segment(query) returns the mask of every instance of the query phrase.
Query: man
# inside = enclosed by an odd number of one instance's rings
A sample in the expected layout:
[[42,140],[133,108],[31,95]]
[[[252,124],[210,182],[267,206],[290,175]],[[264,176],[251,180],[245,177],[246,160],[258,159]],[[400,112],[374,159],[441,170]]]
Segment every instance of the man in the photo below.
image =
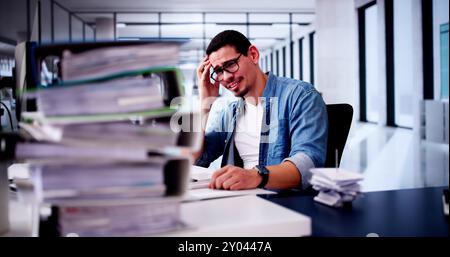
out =
[[237,31],[229,30],[220,33],[212,39],[206,51],[206,55],[197,68],[202,121],[206,122],[210,109],[210,105],[218,95],[220,84],[241,99],[229,105],[213,123],[211,129],[204,133],[204,140],[202,149],[194,154],[196,165],[208,167],[210,163],[222,155],[222,167],[213,174],[209,187],[215,189],[237,190],[257,188],[279,189],[306,188],[311,175],[309,169],[322,166],[325,162],[327,134],[327,118],[326,107],[319,93],[308,83],[293,79],[277,77],[270,72],[266,74],[259,67],[260,53],[256,46],[252,45],[246,37]]

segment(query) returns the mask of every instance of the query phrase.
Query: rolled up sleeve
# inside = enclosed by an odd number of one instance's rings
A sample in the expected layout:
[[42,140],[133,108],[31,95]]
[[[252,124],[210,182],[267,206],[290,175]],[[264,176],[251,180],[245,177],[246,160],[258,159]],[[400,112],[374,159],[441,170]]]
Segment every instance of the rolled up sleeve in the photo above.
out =
[[290,157],[284,159],[283,162],[285,161],[289,161],[295,165],[300,173],[301,177],[301,188],[305,189],[306,188],[310,185],[309,182],[311,178],[312,174],[309,169],[316,167],[315,166],[313,162],[309,156],[304,153],[300,152]]
[[326,153],[328,129],[328,120],[326,106],[321,96],[316,90],[312,89],[295,102],[290,119],[291,149],[289,156],[283,160],[289,161],[295,164],[301,175],[301,185],[303,189],[308,188],[311,177],[310,168],[320,167],[324,164],[326,157]]

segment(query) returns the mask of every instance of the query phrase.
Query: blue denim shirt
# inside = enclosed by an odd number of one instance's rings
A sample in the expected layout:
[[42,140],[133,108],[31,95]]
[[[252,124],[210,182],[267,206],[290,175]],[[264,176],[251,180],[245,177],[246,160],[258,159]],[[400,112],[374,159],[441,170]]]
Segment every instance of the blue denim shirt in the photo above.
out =
[[[308,188],[311,176],[310,169],[314,167],[323,167],[326,156],[328,120],[325,103],[320,95],[311,84],[301,81],[288,78],[278,77],[269,72],[268,79],[261,100],[264,107],[259,154],[259,165],[277,165],[285,161],[289,161],[296,165],[302,179],[302,188]],[[196,162],[198,166],[208,167],[214,160],[223,155],[222,165],[231,164],[238,166],[233,158],[237,151],[234,144],[234,133],[236,126],[236,122],[244,108],[244,99],[240,99],[232,103],[212,121],[208,129],[205,133],[204,150],[202,154]]]

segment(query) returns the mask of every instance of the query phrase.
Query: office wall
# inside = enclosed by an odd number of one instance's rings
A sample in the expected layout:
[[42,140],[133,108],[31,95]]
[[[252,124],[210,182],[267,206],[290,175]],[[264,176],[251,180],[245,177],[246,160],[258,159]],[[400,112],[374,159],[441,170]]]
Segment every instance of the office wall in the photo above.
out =
[[41,42],[44,43],[50,43],[52,40],[51,29],[52,25],[51,12],[51,1],[49,0],[41,0]]
[[[316,86],[322,93],[324,100],[328,103],[350,103],[357,111],[357,97],[359,90],[359,86],[357,78],[357,37],[356,16],[354,0],[341,0],[337,1],[321,0],[316,0],[316,41],[315,54],[316,65],[315,76]],[[304,71],[304,75],[309,76],[309,71]],[[304,60],[304,64],[309,64],[309,61]],[[310,52],[305,49],[304,54]]]
[[64,10],[58,6],[54,6],[54,39],[56,42],[61,41],[68,41],[69,37],[69,14]]
[[85,41],[94,41],[95,39],[95,33],[93,28],[89,26],[85,25],[84,24],[85,28]]
[[38,30],[39,22],[39,17],[38,2],[40,2],[36,0],[32,0],[28,3],[30,3],[30,11],[28,12],[28,16],[30,20],[30,40],[33,41],[38,41],[39,39],[39,32],[38,34],[39,28]]
[[27,0],[18,0],[14,1],[0,1],[0,40],[2,38],[11,42],[19,42],[23,41],[27,39]]
[[84,25],[82,21],[74,16],[71,16],[71,40],[74,41],[83,41],[83,27]]

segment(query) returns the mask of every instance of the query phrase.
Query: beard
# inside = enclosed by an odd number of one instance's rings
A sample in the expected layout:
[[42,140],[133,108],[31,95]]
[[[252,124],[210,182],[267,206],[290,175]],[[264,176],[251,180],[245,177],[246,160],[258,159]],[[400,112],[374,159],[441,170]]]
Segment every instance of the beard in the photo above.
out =
[[241,89],[243,90],[239,90],[238,92],[231,92],[237,97],[244,97],[248,94],[249,90],[247,86],[246,86]]
[[237,88],[235,88],[231,89],[226,86],[223,86],[228,90],[236,97],[243,97],[248,94],[249,90],[249,87],[245,84],[243,83],[246,83],[246,80],[245,80],[241,77],[238,78],[233,81],[238,81],[239,85],[238,83]]

